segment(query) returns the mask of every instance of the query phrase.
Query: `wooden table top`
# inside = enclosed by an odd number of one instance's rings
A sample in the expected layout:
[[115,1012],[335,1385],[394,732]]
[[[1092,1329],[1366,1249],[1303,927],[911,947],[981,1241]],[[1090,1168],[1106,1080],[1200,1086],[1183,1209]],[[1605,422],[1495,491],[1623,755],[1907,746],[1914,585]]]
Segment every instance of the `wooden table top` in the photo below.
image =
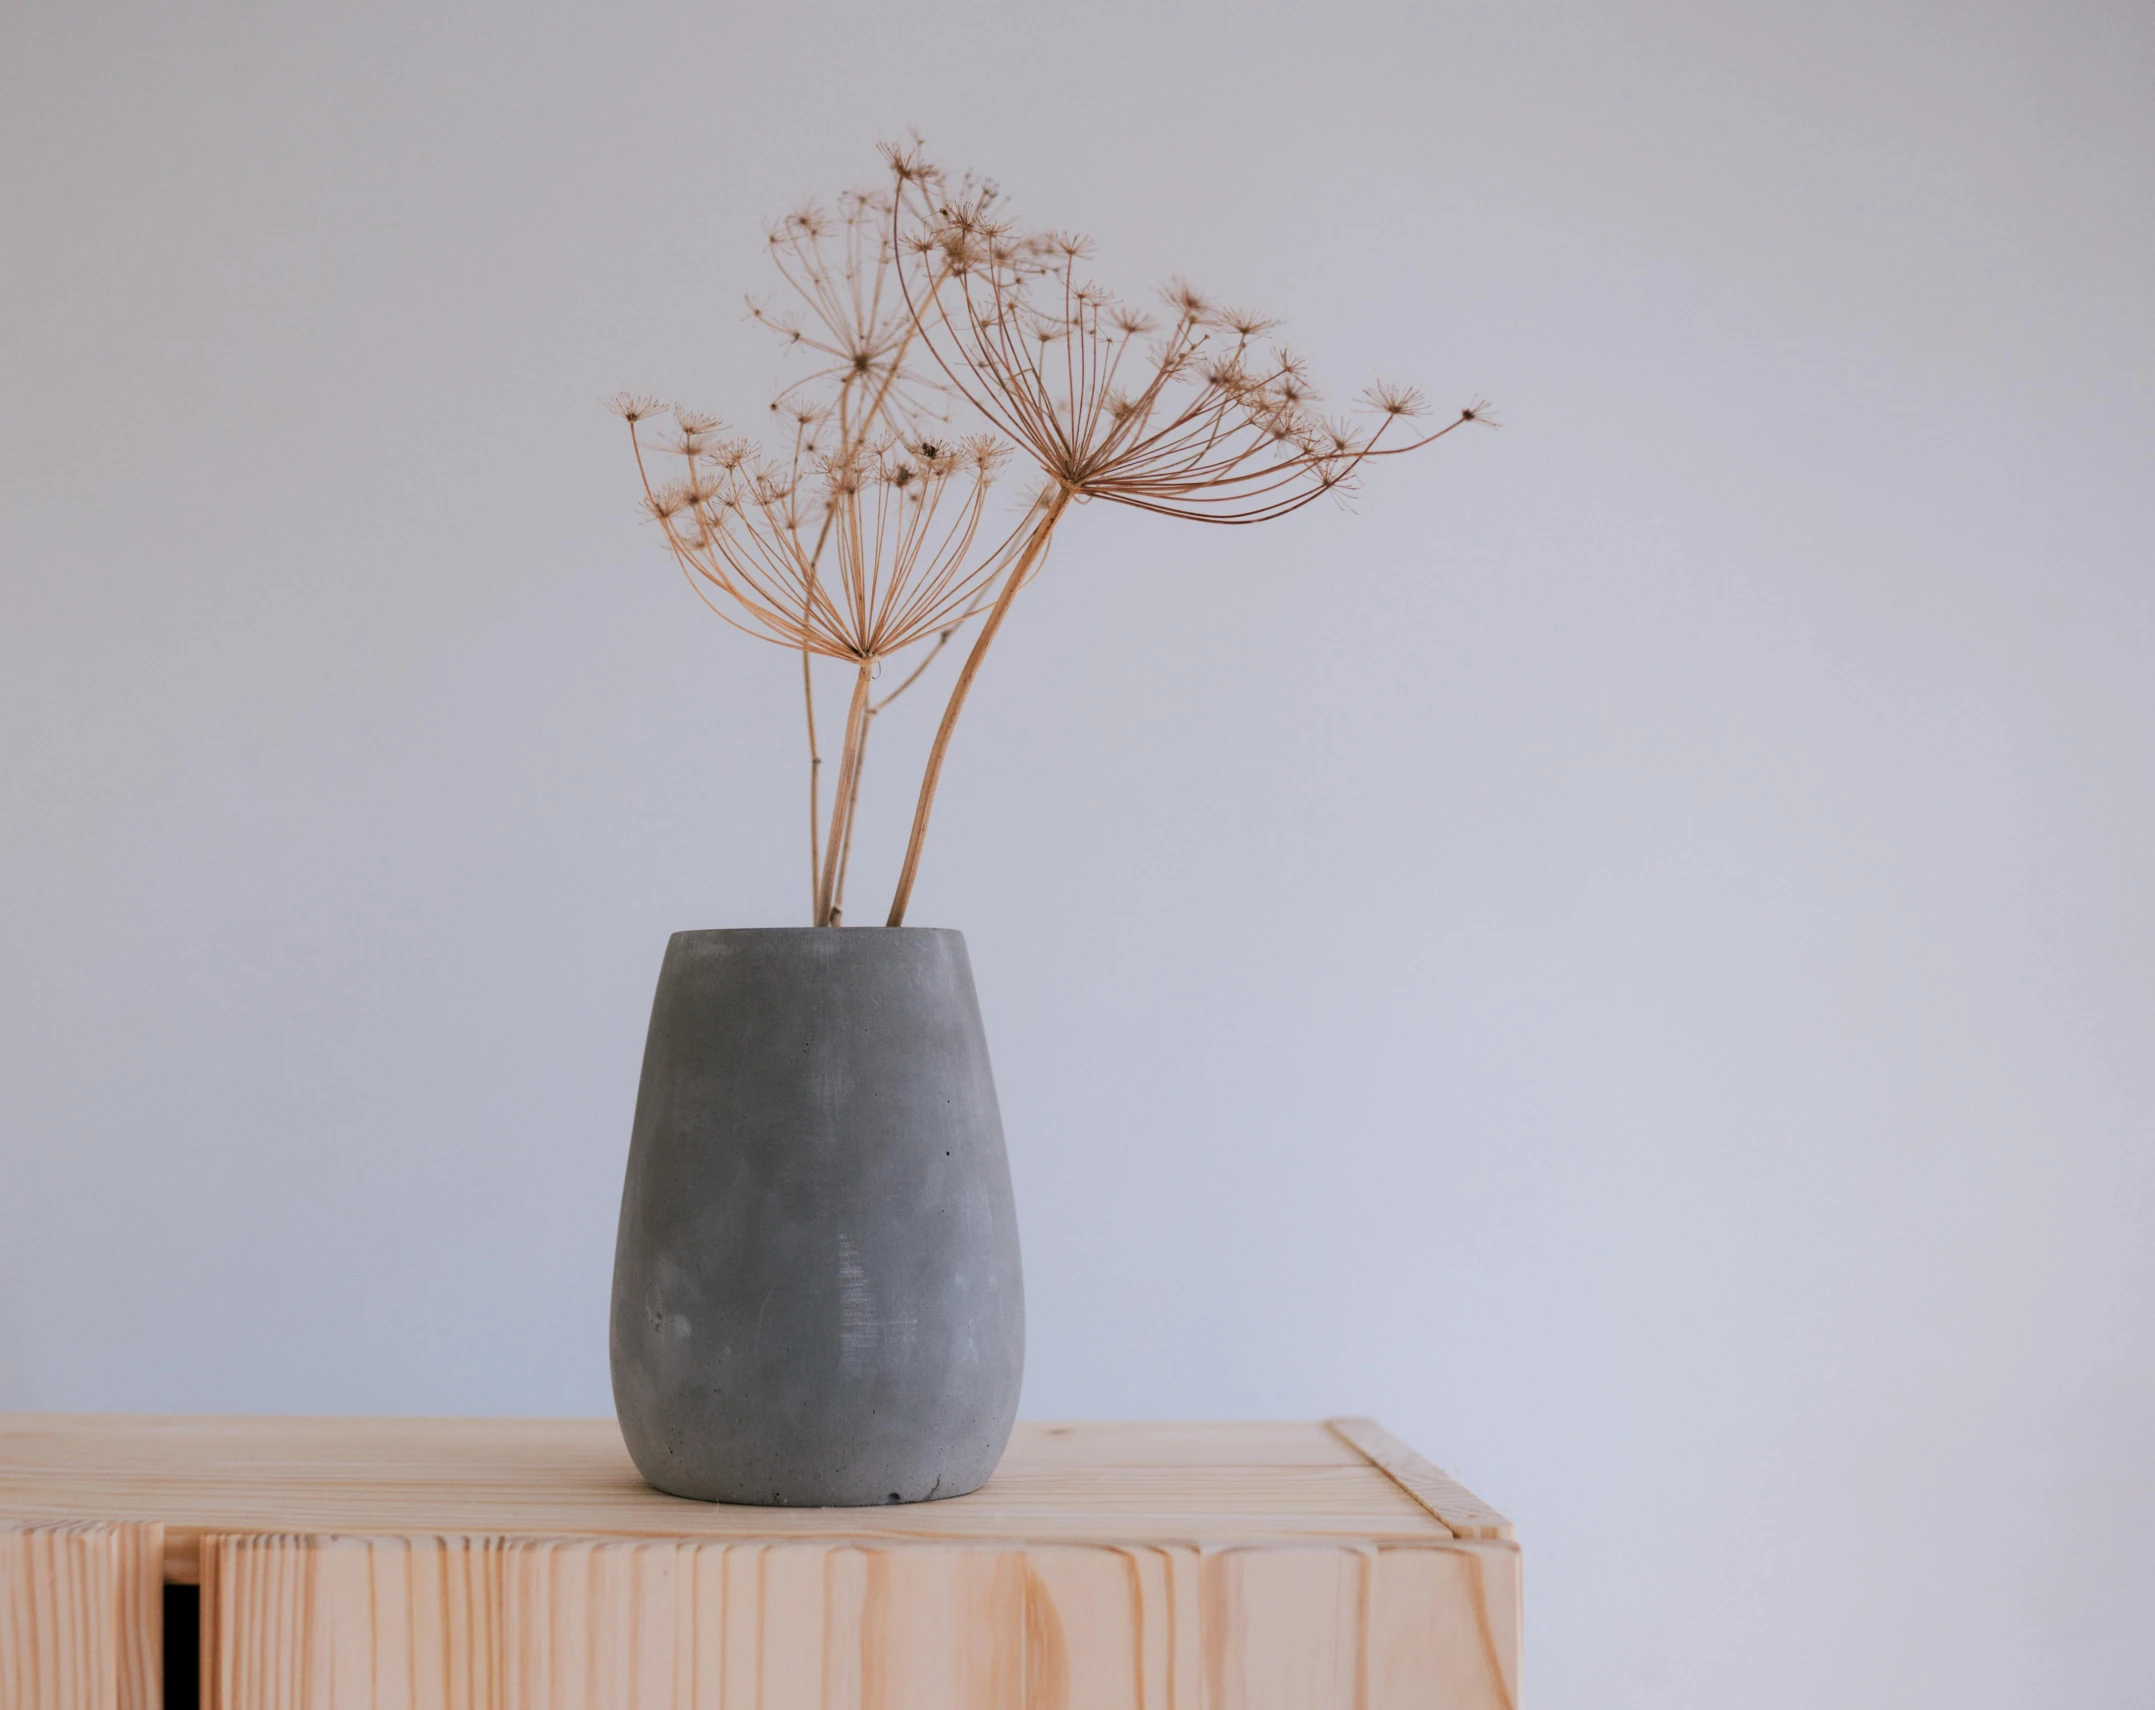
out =
[[611,1419],[434,1419],[0,1414],[0,1523],[147,1521],[164,1525],[166,1578],[191,1583],[204,1534],[451,1534],[776,1539],[849,1537],[895,1544],[1091,1542],[1236,1544],[1354,1539],[1382,1545],[1512,1536],[1508,1522],[1369,1420],[1287,1423],[1020,1423],[1000,1468],[980,1492],[939,1502],[860,1509],[763,1508],[710,1504],[665,1496],[641,1482]]

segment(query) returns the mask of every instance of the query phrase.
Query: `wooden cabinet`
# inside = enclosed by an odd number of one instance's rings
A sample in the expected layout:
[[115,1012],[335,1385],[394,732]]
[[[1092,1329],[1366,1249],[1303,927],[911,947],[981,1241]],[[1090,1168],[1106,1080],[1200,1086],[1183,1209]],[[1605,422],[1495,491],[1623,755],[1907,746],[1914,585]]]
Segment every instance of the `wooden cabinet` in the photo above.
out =
[[1190,1710],[1511,1710],[1521,1651],[1519,1552],[1505,1520],[1368,1420],[1310,1424],[1021,1424],[998,1474],[974,1496],[890,1509],[800,1510],[721,1507],[668,1498],[641,1484],[610,1421],[179,1418],[0,1415],[0,1702],[10,1710],[154,1710],[163,1682],[162,1586],[200,1585],[200,1704],[212,1710]]

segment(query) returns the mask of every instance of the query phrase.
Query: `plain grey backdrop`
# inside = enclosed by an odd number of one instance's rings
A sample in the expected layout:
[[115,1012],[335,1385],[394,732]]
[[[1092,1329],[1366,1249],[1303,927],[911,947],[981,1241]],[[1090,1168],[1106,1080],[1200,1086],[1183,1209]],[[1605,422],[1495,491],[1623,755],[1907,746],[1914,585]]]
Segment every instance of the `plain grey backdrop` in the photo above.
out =
[[[597,399],[636,386],[753,420],[786,369],[740,307],[766,281],[761,220],[875,175],[875,143],[918,125],[942,160],[996,176],[1029,218],[1093,234],[1102,278],[1140,292],[1173,273],[1277,314],[1338,397],[1383,372],[1507,421],[1376,473],[1355,506],[1216,531],[1092,507],[1074,516],[981,677],[955,747],[912,918],[967,931],[995,1054],[1029,1263],[1031,1416],[1378,1416],[1518,1519],[1527,1552],[1533,1706],[2144,1706],[2155,1689],[2155,427],[2155,13],[2143,4],[1654,4],[994,7],[14,5],[0,39],[0,1407],[46,1409],[604,1413],[606,1286],[650,988],[671,929],[803,921],[807,887],[794,664],[706,614],[639,520],[623,432]],[[886,896],[933,694],[886,718],[855,877],[856,918]]]

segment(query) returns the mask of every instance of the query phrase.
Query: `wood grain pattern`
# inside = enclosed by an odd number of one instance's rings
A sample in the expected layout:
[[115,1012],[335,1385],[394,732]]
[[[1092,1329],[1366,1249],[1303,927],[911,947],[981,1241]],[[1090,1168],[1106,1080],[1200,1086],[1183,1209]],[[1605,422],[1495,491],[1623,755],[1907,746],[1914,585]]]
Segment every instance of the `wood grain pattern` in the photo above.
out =
[[1456,1538],[1512,1540],[1514,1532],[1511,1522],[1375,1422],[1366,1418],[1339,1418],[1326,1421],[1329,1429],[1362,1453],[1443,1524]]
[[205,1706],[216,1710],[1241,1710],[1515,1710],[1519,1668],[1520,1557],[1503,1519],[1370,1421],[1252,1425],[1024,1424],[986,1488],[949,1502],[859,1510],[757,1510],[678,1501],[640,1483],[611,1421],[131,1419],[0,1416],[0,1559],[0,1702],[5,1710],[150,1710],[124,1683],[155,1674],[155,1573],[203,1582]]
[[192,1583],[197,1542],[204,1533],[477,1534],[558,1536],[835,1537],[924,1542],[1061,1540],[1136,1543],[1442,1539],[1447,1528],[1362,1453],[1316,1424],[1021,1423],[1000,1468],[982,1491],[954,1500],[867,1510],[770,1510],[687,1502],[654,1492],[634,1473],[613,1420],[290,1419],[0,1415],[0,1516],[47,1521],[155,1518],[166,1524],[168,1579]]
[[1516,1684],[1491,1650],[1489,1565],[1478,1548],[1264,1547],[955,1546],[436,1537],[382,1539],[258,1536],[204,1540],[207,1710],[926,1710],[1511,1710]]
[[103,1523],[19,1525],[0,1517],[0,1704],[11,1710],[156,1710],[161,1701],[161,1538],[158,1526]]

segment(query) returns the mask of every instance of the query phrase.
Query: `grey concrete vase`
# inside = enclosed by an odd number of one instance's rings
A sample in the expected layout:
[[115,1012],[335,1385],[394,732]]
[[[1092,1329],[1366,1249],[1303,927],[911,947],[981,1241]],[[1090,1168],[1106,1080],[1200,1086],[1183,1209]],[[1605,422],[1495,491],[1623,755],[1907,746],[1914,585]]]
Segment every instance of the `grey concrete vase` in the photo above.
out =
[[1023,1362],[1023,1296],[1014,1208],[997,1102],[963,936],[949,929],[803,928],[675,933],[658,978],[630,1147],[616,1252],[610,1342],[616,1411],[635,1466],[658,1490],[705,1500],[767,1505],[853,1506],[956,1496],[976,1489],[996,1466],[1013,1426]]

